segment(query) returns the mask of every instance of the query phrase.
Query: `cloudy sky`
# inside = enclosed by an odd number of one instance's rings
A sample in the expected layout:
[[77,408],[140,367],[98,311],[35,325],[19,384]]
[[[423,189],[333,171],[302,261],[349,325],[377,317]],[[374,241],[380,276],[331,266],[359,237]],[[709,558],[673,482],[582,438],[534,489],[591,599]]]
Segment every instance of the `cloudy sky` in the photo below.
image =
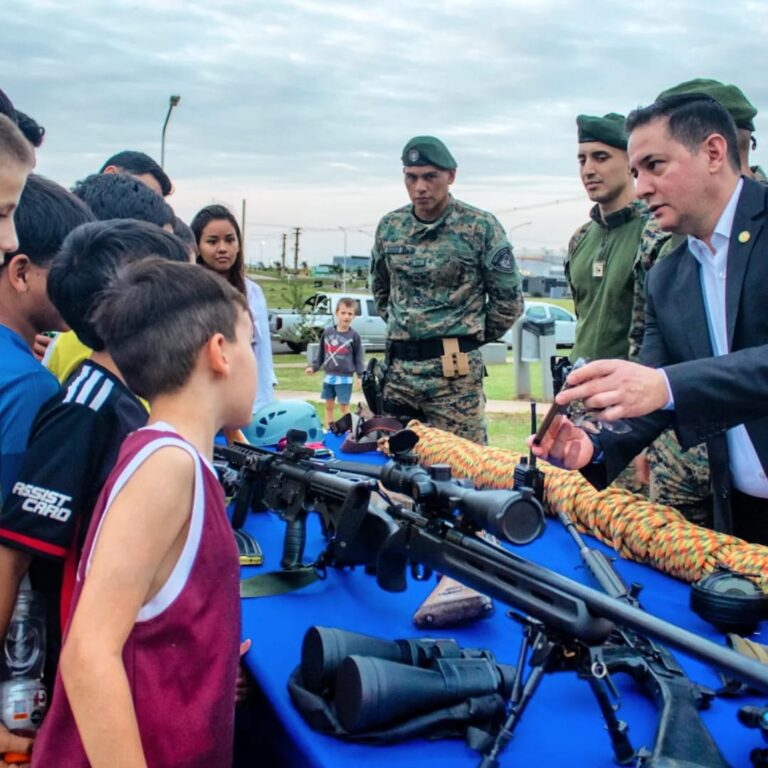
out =
[[768,166],[768,53],[768,4],[763,0],[591,0],[421,0],[237,0],[4,0],[0,30],[0,85],[18,106],[48,128],[37,170],[67,185],[95,170],[111,153],[126,148],[142,150],[159,159],[161,130],[170,94],[182,95],[166,133],[166,167],[177,188],[170,201],[184,219],[210,201],[225,202],[239,213],[246,199],[246,240],[250,261],[278,259],[282,233],[302,226],[302,258],[317,263],[343,251],[345,236],[349,253],[368,253],[375,224],[383,213],[406,202],[399,161],[401,148],[412,134],[436,134],[448,144],[460,166],[454,194],[499,215],[518,251],[562,247],[589,210],[575,164],[575,115],[626,111],[651,101],[661,89],[693,77],[712,77],[739,85],[758,109],[756,161]]

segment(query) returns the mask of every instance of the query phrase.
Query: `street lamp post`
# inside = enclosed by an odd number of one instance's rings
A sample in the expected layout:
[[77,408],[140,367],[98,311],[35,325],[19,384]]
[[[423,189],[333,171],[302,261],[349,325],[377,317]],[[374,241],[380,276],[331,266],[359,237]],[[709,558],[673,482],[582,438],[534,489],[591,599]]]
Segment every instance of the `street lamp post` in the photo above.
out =
[[180,95],[171,95],[169,99],[169,104],[168,111],[166,115],[162,130],[161,139],[161,157],[160,162],[161,168],[164,168],[165,142],[166,130],[172,111],[178,104],[180,100]]

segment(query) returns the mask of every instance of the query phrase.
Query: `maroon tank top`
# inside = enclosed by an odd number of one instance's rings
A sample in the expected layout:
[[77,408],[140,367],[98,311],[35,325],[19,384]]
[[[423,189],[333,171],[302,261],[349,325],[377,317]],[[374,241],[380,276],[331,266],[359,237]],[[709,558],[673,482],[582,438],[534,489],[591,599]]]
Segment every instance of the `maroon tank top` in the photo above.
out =
[[[186,450],[195,459],[195,485],[188,537],[179,560],[158,594],[141,608],[123,650],[123,660],[130,685],[146,761],[151,768],[207,768],[232,765],[235,690],[240,638],[239,570],[237,550],[225,510],[223,492],[212,467],[195,449],[164,424],[140,429],[125,440],[117,462],[100,495],[85,542],[73,598],[73,611],[76,607],[101,525],[115,496],[138,467],[153,452],[170,444]],[[89,764],[58,672],[52,704],[33,749],[33,765],[79,767]]]

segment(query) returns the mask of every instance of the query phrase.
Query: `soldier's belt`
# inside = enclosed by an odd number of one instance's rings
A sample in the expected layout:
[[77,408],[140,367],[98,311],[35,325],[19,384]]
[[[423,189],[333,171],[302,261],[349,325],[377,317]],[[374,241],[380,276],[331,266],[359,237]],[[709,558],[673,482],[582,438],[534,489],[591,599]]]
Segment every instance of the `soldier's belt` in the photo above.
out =
[[458,351],[464,353],[477,349],[484,343],[476,338],[469,336],[462,337],[434,338],[415,340],[392,340],[388,342],[388,351],[389,359],[405,361],[422,361],[440,357],[444,355],[446,351],[445,343],[456,341],[458,345]]

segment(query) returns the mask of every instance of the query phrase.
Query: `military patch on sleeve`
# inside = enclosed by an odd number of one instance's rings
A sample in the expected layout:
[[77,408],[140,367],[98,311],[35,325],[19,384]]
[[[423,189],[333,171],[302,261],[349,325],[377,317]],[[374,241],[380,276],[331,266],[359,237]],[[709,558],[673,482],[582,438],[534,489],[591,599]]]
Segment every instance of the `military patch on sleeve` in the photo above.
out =
[[516,266],[511,246],[504,246],[494,254],[491,260],[491,267],[501,272],[508,273],[514,272]]

